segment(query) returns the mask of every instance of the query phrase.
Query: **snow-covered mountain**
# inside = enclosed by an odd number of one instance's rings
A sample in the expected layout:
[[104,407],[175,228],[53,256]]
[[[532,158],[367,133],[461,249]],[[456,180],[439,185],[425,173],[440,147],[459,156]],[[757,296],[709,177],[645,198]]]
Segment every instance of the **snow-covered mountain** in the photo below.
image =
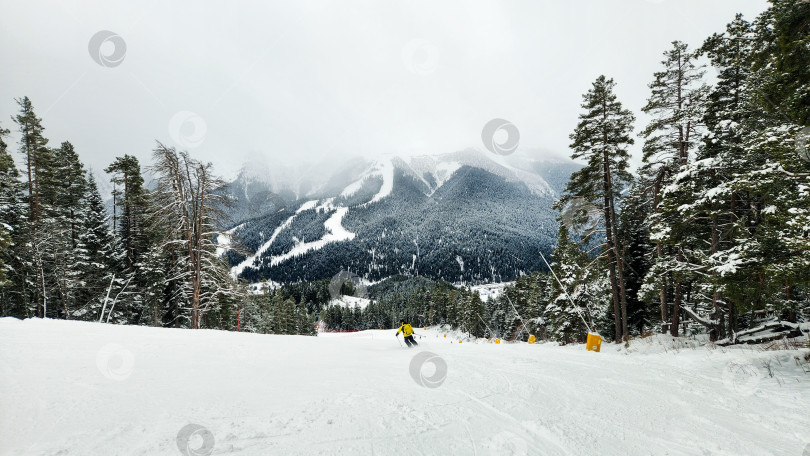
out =
[[[354,159],[343,162],[294,167],[250,164],[245,166],[230,188],[230,196],[234,203],[231,215],[234,228],[229,231],[229,236],[241,238],[247,256],[228,251],[233,273],[251,281],[270,279],[275,281],[312,280],[329,277],[345,268],[372,280],[397,274],[421,275],[457,282],[508,281],[522,272],[542,268],[537,250],[549,251],[556,235],[555,212],[550,208],[570,175],[579,165],[567,159],[538,159],[523,155],[497,156],[474,150],[465,150],[444,155],[407,157],[387,156],[374,160]],[[231,241],[220,239],[223,246]]]

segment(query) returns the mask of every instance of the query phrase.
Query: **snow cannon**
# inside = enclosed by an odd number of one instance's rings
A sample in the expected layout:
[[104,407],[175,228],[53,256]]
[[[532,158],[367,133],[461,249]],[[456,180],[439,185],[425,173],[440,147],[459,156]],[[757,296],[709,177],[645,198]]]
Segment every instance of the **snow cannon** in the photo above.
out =
[[587,334],[586,345],[586,350],[591,351],[600,352],[602,339],[599,334],[591,333],[590,332]]
[[445,335],[442,337],[446,338],[447,336],[447,334],[443,334]]
[[495,344],[500,344],[500,339],[498,338],[495,339]]
[[530,344],[535,344],[536,340],[536,337],[534,335],[530,335],[527,342]]

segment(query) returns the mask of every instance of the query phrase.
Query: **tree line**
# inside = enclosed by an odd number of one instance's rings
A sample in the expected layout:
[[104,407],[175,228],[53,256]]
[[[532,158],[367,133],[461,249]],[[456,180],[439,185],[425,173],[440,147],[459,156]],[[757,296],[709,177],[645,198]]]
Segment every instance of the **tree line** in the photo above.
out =
[[244,293],[230,277],[227,265],[216,253],[215,237],[225,217],[226,202],[220,195],[224,182],[213,174],[212,166],[159,143],[153,151],[153,164],[147,168],[154,177],[153,189],[147,189],[138,158],[128,155],[117,157],[105,170],[113,185],[113,209],[111,218],[92,173],[84,166],[70,141],[52,148],[30,98],[16,99],[20,112],[12,118],[20,134],[19,151],[24,166],[18,170],[5,139],[11,131],[0,126],[0,292],[0,312],[3,316],[72,319],[114,323],[196,328],[217,326],[224,308],[234,305]]
[[[628,147],[633,144],[634,115],[617,100],[614,81],[601,75],[584,96],[579,123],[571,135],[573,158],[584,160],[588,165],[573,174],[557,207],[561,210],[561,231],[558,242],[558,253],[569,240],[569,231],[586,240],[596,235],[602,242],[591,261],[575,252],[560,252],[558,268],[582,270],[583,280],[569,287],[569,294],[576,295],[582,287],[601,287],[602,275],[588,275],[588,269],[606,270],[609,303],[598,315],[613,314],[613,325],[601,329],[619,341],[634,334],[632,320],[643,321],[643,326],[677,336],[686,322],[702,325],[713,341],[731,336],[754,321],[756,315],[771,315],[795,323],[808,304],[810,265],[810,158],[807,147],[810,118],[810,3],[777,0],[751,23],[738,14],[722,33],[712,34],[696,50],[677,40],[663,55],[660,70],[653,75],[649,98],[642,109],[651,119],[641,132],[644,162],[636,177],[628,172]],[[717,72],[712,85],[706,82],[704,60]]]

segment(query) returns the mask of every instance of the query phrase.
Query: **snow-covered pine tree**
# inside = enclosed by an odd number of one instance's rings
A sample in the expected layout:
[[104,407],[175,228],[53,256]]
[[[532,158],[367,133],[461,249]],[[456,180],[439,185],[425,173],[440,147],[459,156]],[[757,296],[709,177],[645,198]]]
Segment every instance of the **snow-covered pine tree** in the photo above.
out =
[[149,191],[144,187],[144,182],[139,161],[135,156],[126,155],[116,158],[104,171],[112,175],[111,181],[115,186],[113,228],[117,236],[117,243],[122,252],[122,276],[116,279],[116,296],[120,296],[120,301],[116,301],[116,309],[124,311],[129,322],[138,324],[146,307],[143,294],[147,287],[147,280],[142,269],[142,260],[151,247],[148,218],[151,204]]
[[[727,251],[738,240],[748,236],[740,221],[745,193],[735,192],[729,184],[735,174],[744,173],[749,168],[743,148],[743,136],[751,127],[749,88],[747,82],[750,72],[753,38],[751,25],[738,14],[722,34],[714,34],[705,41],[698,53],[707,55],[718,72],[718,80],[708,96],[704,118],[707,133],[693,160],[676,175],[673,182],[675,188],[660,211],[671,211],[671,218],[681,221],[677,232],[681,237],[673,236],[672,241],[682,245],[681,251],[686,262],[694,273],[689,276],[690,303],[694,309],[685,304],[684,309],[698,322],[706,326],[713,341],[725,336],[725,321],[731,304],[724,296],[726,281],[720,277],[717,266],[723,264]],[[683,194],[676,197],[678,190]]]
[[81,220],[81,207],[87,192],[87,183],[84,167],[70,142],[63,142],[59,148],[52,150],[53,162],[49,169],[48,179],[44,181],[42,188],[42,199],[53,228],[50,232],[57,250],[53,254],[53,280],[60,305],[60,317],[68,319],[76,309],[76,293],[81,286],[81,274],[78,268],[77,251]]
[[676,242],[685,226],[671,211],[662,211],[667,207],[676,207],[677,197],[688,197],[688,190],[672,184],[674,178],[689,162],[690,154],[699,142],[708,87],[702,82],[703,70],[696,63],[696,56],[684,43],[675,41],[672,48],[664,53],[663,70],[655,73],[653,82],[649,86],[652,93],[642,110],[653,118],[641,134],[644,138],[642,176],[651,192],[654,213],[651,217],[651,238],[656,244],[656,261],[644,281],[658,291],[663,317],[667,314],[667,293],[671,283],[673,300],[669,328],[672,335],[677,337],[680,315],[680,308],[684,294],[684,283],[689,281],[691,271],[682,251],[683,244]]
[[778,311],[782,318],[795,319],[798,303],[795,299],[810,281],[810,243],[808,239],[810,220],[810,160],[807,147],[810,128],[810,70],[806,63],[810,58],[810,28],[810,3],[778,0],[755,21],[751,74],[747,81],[752,99],[750,133],[744,135],[743,154],[746,170],[735,174],[729,184],[736,192],[745,195],[745,212],[741,218],[746,236],[737,240],[715,267],[723,277],[735,281],[731,298],[740,312],[765,309]]
[[[617,208],[620,204],[618,200],[631,177],[628,171],[629,147],[634,142],[631,136],[635,118],[629,110],[623,108],[614,92],[615,82],[601,74],[583,96],[582,108],[584,112],[579,117],[580,121],[571,136],[572,159],[581,159],[587,162],[585,166],[572,174],[558,206],[564,206],[573,200],[578,201],[579,218],[588,218],[592,216],[586,208],[591,207],[599,208],[601,223],[605,229],[605,244],[602,250],[608,270],[611,283],[611,294],[614,310],[616,342],[628,338],[627,319],[627,306],[624,273],[623,247],[617,234]],[[586,235],[585,242],[591,237]]]
[[[120,266],[119,252],[109,222],[109,217],[92,172],[86,174],[86,188],[84,197],[82,198],[76,252],[76,268],[79,274],[77,282],[76,298],[77,306],[72,315],[75,318],[91,321],[98,321],[109,289],[114,285],[114,279]],[[110,322],[121,323],[121,319],[113,318]]]
[[23,186],[13,158],[8,151],[8,146],[4,139],[9,134],[9,130],[0,127],[0,245],[0,300],[0,315],[25,318],[33,315],[33,309],[28,308],[29,294],[26,289],[28,284],[27,254],[25,248],[28,237],[26,228],[26,221],[27,217]]
[[[11,234],[15,228],[6,220],[9,218],[8,214],[13,205],[13,201],[8,194],[6,187],[14,187],[14,181],[9,178],[16,178],[16,168],[12,159],[7,151],[7,145],[3,138],[9,134],[9,130],[5,129],[0,126],[0,252],[5,252],[9,247],[11,243]],[[7,286],[7,281],[6,277],[9,267],[1,254],[0,257],[0,287]],[[5,311],[1,314],[5,315]]]
[[30,299],[25,300],[32,303],[35,316],[47,317],[47,301],[50,288],[49,279],[46,275],[46,267],[49,263],[45,257],[52,251],[51,238],[45,230],[41,217],[42,213],[41,188],[42,180],[47,174],[48,167],[52,164],[51,150],[47,146],[48,140],[44,136],[44,128],[40,119],[36,114],[32,103],[27,96],[16,100],[21,111],[13,119],[20,133],[20,152],[23,157],[27,178],[26,182],[27,194],[25,198],[27,205],[26,233],[28,238],[24,242],[29,248],[23,266],[27,273],[24,278],[24,288],[31,293]]
[[654,247],[649,238],[649,227],[647,223],[647,217],[652,211],[649,198],[644,194],[648,191],[643,185],[640,179],[636,178],[622,199],[621,211],[619,215],[618,233],[624,251],[625,267],[623,276],[626,283],[628,328],[631,334],[639,334],[652,328],[653,322],[660,324],[659,316],[660,308],[657,302],[658,296],[654,292],[649,299],[644,299],[642,287],[645,277],[650,268],[651,257]]
[[526,325],[529,332],[539,338],[543,339],[547,339],[544,316],[545,309],[548,302],[548,296],[545,294],[548,288],[547,283],[550,276],[546,273],[535,272],[524,276],[516,280],[516,284],[523,279],[526,284],[526,294],[527,300],[523,316],[526,320]]
[[604,296],[610,296],[608,288],[596,290],[588,280],[587,268],[591,262],[587,254],[580,249],[579,244],[572,239],[564,223],[560,223],[556,247],[552,255],[553,260],[552,269],[561,282],[562,286],[555,280],[549,280],[548,285],[549,302],[545,309],[544,319],[547,323],[548,334],[551,339],[564,343],[584,340],[588,330],[585,321],[593,328],[593,319],[588,310],[590,301],[596,300],[599,292]]

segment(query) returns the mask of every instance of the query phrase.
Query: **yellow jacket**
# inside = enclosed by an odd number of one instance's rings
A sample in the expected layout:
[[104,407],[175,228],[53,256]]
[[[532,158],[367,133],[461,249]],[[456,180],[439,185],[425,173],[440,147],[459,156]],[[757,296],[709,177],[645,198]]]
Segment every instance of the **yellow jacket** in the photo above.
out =
[[404,337],[407,337],[413,334],[413,329],[411,325],[406,323],[399,327],[398,332],[397,330],[397,335],[401,332],[403,333]]

